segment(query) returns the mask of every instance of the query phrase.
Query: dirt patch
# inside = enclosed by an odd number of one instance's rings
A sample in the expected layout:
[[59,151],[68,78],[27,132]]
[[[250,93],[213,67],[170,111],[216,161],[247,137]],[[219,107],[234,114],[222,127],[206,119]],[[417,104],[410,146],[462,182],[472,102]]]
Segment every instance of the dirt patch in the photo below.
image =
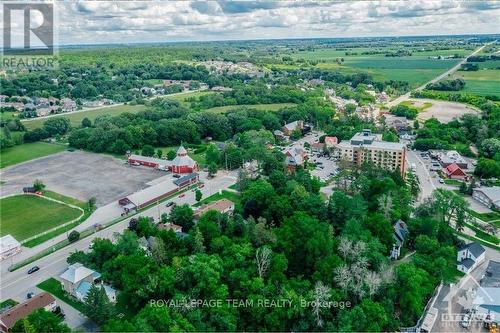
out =
[[425,102],[433,104],[431,106],[427,107],[421,111],[418,115],[417,119],[424,121],[428,119],[435,118],[443,123],[447,123],[456,118],[458,118],[463,115],[469,113],[477,114],[478,110],[470,106],[464,104],[453,102],[435,100],[427,99],[422,99],[416,100],[412,99],[411,101],[415,107],[424,106]]
[[98,206],[105,205],[131,193],[147,187],[147,183],[159,177],[165,176],[166,172],[158,171],[144,167],[132,167],[120,160],[110,156],[79,151],[70,152],[66,151],[60,153],[6,168],[0,174],[3,183],[0,188],[1,196],[22,192],[23,186],[30,186],[36,178],[42,180],[50,190],[84,201],[88,200],[91,196],[96,196]]

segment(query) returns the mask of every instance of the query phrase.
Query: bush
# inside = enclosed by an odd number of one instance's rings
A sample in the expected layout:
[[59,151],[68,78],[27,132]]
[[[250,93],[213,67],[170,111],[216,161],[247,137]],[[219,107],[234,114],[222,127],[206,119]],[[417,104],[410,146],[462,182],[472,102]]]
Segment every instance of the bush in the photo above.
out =
[[80,237],[80,233],[77,231],[75,230],[71,232],[68,236],[68,240],[72,243],[78,241]]

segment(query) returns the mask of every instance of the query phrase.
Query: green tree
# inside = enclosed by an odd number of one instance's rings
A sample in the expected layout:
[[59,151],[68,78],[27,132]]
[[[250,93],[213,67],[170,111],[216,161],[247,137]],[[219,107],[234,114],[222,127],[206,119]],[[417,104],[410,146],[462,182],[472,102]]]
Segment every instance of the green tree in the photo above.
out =
[[83,127],[87,128],[92,126],[92,123],[90,119],[86,117],[82,120],[82,127]]
[[90,211],[94,210],[96,207],[96,198],[97,197],[93,196],[89,198],[87,204]]
[[195,198],[198,203],[202,198],[202,194],[203,195],[201,191],[198,188],[195,193]]
[[182,205],[178,205],[174,207],[171,211],[169,218],[170,222],[178,225],[182,227],[183,232],[187,232],[191,229],[194,224],[193,219],[193,212],[191,208],[187,203]]
[[84,300],[85,312],[87,316],[99,325],[102,325],[112,317],[114,311],[113,307],[106,294],[104,287],[98,286],[93,284],[90,288]]
[[173,160],[176,156],[176,152],[173,150],[169,150],[167,153],[167,159],[169,160]]
[[52,312],[47,311],[43,309],[38,309],[30,314],[24,319],[19,320],[14,326],[11,330],[11,332],[71,332],[70,328],[63,322],[63,317],[59,316]]
[[218,167],[216,163],[213,162],[208,165],[208,172],[210,176],[213,176],[217,174]]
[[154,154],[154,148],[150,145],[144,145],[142,149],[142,155],[145,156],[153,156]]
[[35,190],[35,191],[40,192],[38,191],[42,191],[44,190],[46,186],[41,180],[37,179],[34,182],[33,186]]
[[78,231],[74,230],[73,231],[72,230],[68,236],[68,239],[71,243],[77,241],[80,237],[80,233]]

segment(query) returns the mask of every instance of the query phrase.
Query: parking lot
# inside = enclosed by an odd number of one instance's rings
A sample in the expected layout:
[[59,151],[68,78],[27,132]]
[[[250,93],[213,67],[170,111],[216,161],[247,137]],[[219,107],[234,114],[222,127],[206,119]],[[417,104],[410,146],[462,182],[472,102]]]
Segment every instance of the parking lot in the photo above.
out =
[[45,184],[47,189],[65,195],[84,201],[95,195],[98,207],[104,205],[148,186],[147,183],[159,177],[167,175],[163,172],[144,167],[133,167],[126,164],[124,160],[120,160],[111,156],[80,151],[70,152],[66,151],[36,160],[20,164],[4,170],[0,173],[3,183],[0,189],[2,196],[18,193],[22,193],[22,188],[31,185],[36,179],[40,179]]

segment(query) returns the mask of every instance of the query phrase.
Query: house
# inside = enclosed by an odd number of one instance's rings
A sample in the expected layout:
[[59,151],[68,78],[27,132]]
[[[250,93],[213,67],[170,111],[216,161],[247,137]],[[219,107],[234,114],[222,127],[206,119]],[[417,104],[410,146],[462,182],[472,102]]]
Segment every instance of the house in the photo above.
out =
[[21,245],[14,237],[9,234],[0,238],[0,261],[18,253],[21,252]]
[[462,169],[466,169],[468,168],[468,164],[466,160],[456,151],[452,150],[450,151],[443,152],[438,156],[438,160],[442,166],[444,168],[451,164],[455,163],[456,164]]
[[[60,278],[63,290],[76,298],[80,301],[84,301],[85,298],[93,284],[99,283],[101,275],[97,272],[84,266],[80,263],[74,263],[68,267],[66,271],[62,273],[59,277]],[[109,300],[112,302],[116,302],[116,291],[111,287],[102,283],[101,284],[104,288]]]
[[182,227],[178,225],[171,223],[159,223],[157,226],[159,230],[171,230],[175,232],[175,233],[179,233],[182,232]]
[[43,292],[37,295],[36,295],[29,299],[25,302],[17,305],[8,310],[0,315],[0,328],[2,332],[8,332],[15,324],[19,320],[25,318],[29,315],[35,311],[39,309],[44,309],[51,312],[55,311],[57,305],[56,301],[54,297],[48,293]]
[[280,130],[275,130],[273,133],[276,139],[281,140],[286,140],[289,138]]
[[449,179],[464,180],[468,177],[467,176],[463,170],[455,163],[449,165],[442,170],[443,172]]
[[458,263],[457,264],[457,269],[467,274],[469,273],[485,260],[485,249],[480,244],[476,242],[472,242],[458,249],[457,258]]
[[171,171],[177,173],[191,173],[199,169],[196,161],[189,157],[186,149],[182,146],[180,146],[177,151],[176,156],[172,162],[170,168]]
[[389,114],[384,116],[384,122],[386,126],[386,127],[395,129],[398,133],[402,131],[407,130],[410,126],[407,118],[405,117],[397,116]]
[[282,132],[287,136],[291,136],[293,132],[298,130],[298,131],[302,132],[303,127],[304,129],[304,124],[302,120],[299,120],[286,124],[282,127]]
[[74,111],[77,109],[77,105],[75,101],[68,98],[65,98],[61,99],[61,109],[65,112],[69,112]]
[[289,171],[294,172],[298,166],[303,166],[304,163],[307,159],[307,154],[304,149],[295,147],[285,152],[285,162]]
[[403,245],[405,238],[408,236],[409,232],[406,223],[400,219],[393,226],[394,232],[393,236],[395,240],[395,242],[391,251],[390,256],[391,259],[395,260],[399,258],[401,249]]
[[328,136],[326,136],[324,142],[327,148],[332,148],[338,144],[338,138],[333,136],[334,137]]
[[500,262],[490,260],[483,276],[480,281],[480,287],[476,289],[472,304],[474,307],[479,318],[484,318],[484,323],[489,324],[493,323],[500,324]]
[[202,215],[211,210],[214,210],[222,214],[231,214],[234,210],[235,206],[233,202],[227,199],[220,199],[222,200],[215,201],[202,206],[195,211],[193,215],[194,220],[199,220]]
[[499,210],[500,210],[500,186],[494,186],[492,187],[487,187],[475,188],[473,189],[472,198],[489,208],[493,208]]
[[312,144],[311,145],[311,150],[314,152],[319,153],[323,153],[325,148],[325,144],[323,143],[317,142]]

